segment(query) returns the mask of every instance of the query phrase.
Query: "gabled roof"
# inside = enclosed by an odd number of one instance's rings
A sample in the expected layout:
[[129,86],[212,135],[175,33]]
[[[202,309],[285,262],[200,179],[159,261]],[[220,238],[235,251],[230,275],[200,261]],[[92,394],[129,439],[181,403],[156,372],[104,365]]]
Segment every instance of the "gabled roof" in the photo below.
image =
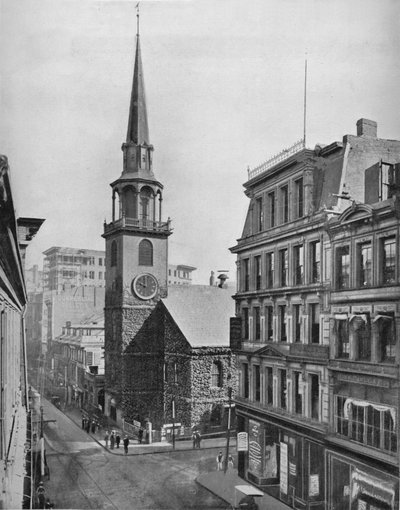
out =
[[215,286],[187,285],[189,286],[171,286],[168,290],[168,297],[161,300],[169,313],[187,340],[191,347],[195,348],[204,347],[229,347],[230,343],[230,317],[233,317],[235,312],[234,302],[230,289],[222,289]]

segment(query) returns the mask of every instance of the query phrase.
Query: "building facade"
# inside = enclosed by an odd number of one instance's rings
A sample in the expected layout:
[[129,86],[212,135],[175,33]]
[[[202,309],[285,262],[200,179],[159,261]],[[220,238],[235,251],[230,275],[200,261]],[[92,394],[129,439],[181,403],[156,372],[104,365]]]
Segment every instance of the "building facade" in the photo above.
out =
[[65,405],[74,405],[79,408],[83,408],[89,411],[93,411],[104,408],[104,315],[101,313],[76,323],[68,321],[62,329],[61,334],[51,341],[48,356],[51,368],[48,372],[48,390],[52,396],[58,396]]
[[[350,258],[346,251],[348,227],[344,227],[351,210],[378,195],[379,168],[399,162],[400,141],[378,139],[376,123],[365,118],[357,122],[357,135],[346,135],[341,142],[334,142],[326,146],[317,145],[314,150],[306,149],[301,142],[249,172],[249,180],[244,184],[250,204],[242,235],[232,252],[237,254],[236,330],[240,322],[241,334],[232,336],[239,362],[239,395],[236,400],[239,431],[248,432],[250,449],[239,457],[239,474],[295,508],[356,508],[367,483],[365,470],[354,471],[354,480],[343,485],[341,494],[347,494],[340,505],[336,500],[339,473],[332,464],[341,451],[352,438],[334,440],[335,400],[350,413],[352,393],[347,395],[343,385],[345,380],[351,381],[350,373],[360,368],[357,363],[343,363],[333,360],[335,331],[343,341],[349,331],[344,314],[348,322],[361,320],[350,316],[363,314],[367,299],[374,301],[379,292],[368,298],[363,287],[354,299],[354,311],[349,304],[349,296],[333,285],[332,278],[342,268],[344,273]],[[355,221],[355,229],[360,228],[359,239],[366,239],[362,257],[369,257],[368,239],[363,234],[360,221]],[[382,462],[375,450],[371,452],[370,464]],[[372,320],[388,306],[388,302],[382,302]],[[377,184],[375,195],[371,190],[371,171]],[[376,371],[392,373],[387,364]],[[333,249],[335,227],[339,233]],[[379,318],[377,327],[389,320]],[[390,413],[397,413],[391,401]]]
[[43,291],[61,291],[71,287],[88,286],[105,287],[105,255],[104,251],[84,249],[78,249],[67,247],[52,247],[43,252],[45,256],[43,264]]
[[28,393],[26,347],[24,321],[24,315],[27,302],[23,263],[27,246],[39,229],[44,220],[24,218],[16,221],[10,183],[8,162],[6,156],[0,156],[0,306],[0,432],[0,508],[32,508],[32,498],[35,488],[31,481],[32,449],[31,424]]
[[176,265],[168,264],[168,285],[188,285],[192,284],[192,273],[197,269],[194,267],[180,264]]

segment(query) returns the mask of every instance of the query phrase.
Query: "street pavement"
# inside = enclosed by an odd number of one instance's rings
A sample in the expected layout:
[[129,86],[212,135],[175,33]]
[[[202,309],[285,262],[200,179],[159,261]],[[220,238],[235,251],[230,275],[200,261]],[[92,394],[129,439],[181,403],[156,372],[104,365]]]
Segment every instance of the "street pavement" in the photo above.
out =
[[[226,507],[217,504],[216,508],[229,508],[235,504],[235,486],[249,484],[244,480],[238,477],[236,469],[230,469],[226,474],[222,471],[216,471],[216,465],[215,458],[217,449],[224,451],[226,444],[226,438],[204,438],[201,443],[201,450],[210,450],[210,457],[207,466],[206,472],[193,472],[193,476],[198,485],[202,487],[226,503]],[[110,447],[106,448],[104,439],[105,429],[100,429],[94,433],[81,431],[82,437],[86,436],[90,441],[73,441],[74,447],[68,452],[73,453],[78,451],[82,452],[86,448],[89,453],[99,448],[106,454],[114,456],[125,456],[122,441],[119,448],[110,449]],[[164,442],[149,444],[139,444],[136,440],[130,439],[128,457],[135,456],[143,456],[152,455],[155,459],[159,458],[160,462],[164,462],[164,455],[173,453],[171,443]],[[288,506],[266,494],[256,500],[260,510],[288,510]],[[81,428],[81,414],[79,409],[72,408],[62,411],[77,427]],[[180,440],[175,442],[175,450],[177,454],[186,450],[190,454],[194,453],[191,440]],[[50,437],[45,437],[50,448],[57,450]],[[231,438],[231,453],[235,453],[236,445],[236,440]],[[131,508],[141,510],[141,506],[132,505]],[[196,506],[190,505],[191,508],[201,508]],[[167,508],[160,504],[159,508]],[[143,509],[145,504],[143,499]]]

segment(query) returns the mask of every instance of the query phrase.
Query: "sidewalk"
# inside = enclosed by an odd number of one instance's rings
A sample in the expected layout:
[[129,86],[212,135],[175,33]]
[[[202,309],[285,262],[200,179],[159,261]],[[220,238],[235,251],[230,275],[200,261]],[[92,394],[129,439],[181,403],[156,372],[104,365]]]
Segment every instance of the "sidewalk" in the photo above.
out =
[[[138,455],[160,453],[174,451],[171,443],[167,442],[158,442],[150,444],[140,443],[135,439],[130,438],[128,455]],[[201,441],[201,449],[222,448],[226,446],[226,437],[220,437],[218,438],[203,438]],[[81,427],[82,423],[81,412],[78,408],[68,408],[61,411],[72,420],[77,426]],[[175,440],[175,451],[193,450],[193,443],[191,439]],[[93,433],[92,432],[86,433],[104,448],[106,449],[104,438],[106,431],[105,429],[100,429]],[[110,442],[106,451],[114,455],[124,455],[123,443],[121,438],[120,448],[110,449]],[[236,438],[230,437],[230,445],[236,448]],[[120,430],[117,426],[115,430]],[[109,433],[112,429],[110,427]]]
[[[223,471],[216,471],[200,475],[196,480],[198,484],[202,486],[217,496],[229,503],[233,506],[235,503],[235,486],[238,485],[251,485],[250,484],[238,476],[235,470],[228,471],[225,475]],[[288,510],[290,507],[278,500],[267,494],[263,495],[265,496],[255,498],[260,510]]]

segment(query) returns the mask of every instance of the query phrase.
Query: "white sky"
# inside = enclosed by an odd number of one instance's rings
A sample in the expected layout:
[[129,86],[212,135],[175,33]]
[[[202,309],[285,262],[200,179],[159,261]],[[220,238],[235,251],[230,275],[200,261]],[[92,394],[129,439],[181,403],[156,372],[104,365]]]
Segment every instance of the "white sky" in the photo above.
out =
[[[246,166],[253,167],[303,137],[304,58],[308,58],[307,145],[312,148],[317,142],[329,143],[355,131],[356,121],[363,116],[377,121],[379,137],[400,139],[400,23],[400,1],[394,0],[211,0],[155,1],[145,0],[140,3],[141,44],[151,138],[154,148],[154,173],[164,185],[163,216],[172,218],[174,230],[169,242],[170,262],[197,266],[196,283],[207,283],[210,270],[229,269],[231,279],[235,279],[235,258],[228,250],[241,235],[248,203],[241,186],[247,177]],[[0,152],[9,158],[17,215],[47,218],[28,251],[27,264],[41,263],[41,252],[53,245],[104,250],[103,221],[111,219],[111,189],[109,185],[122,171],[121,143],[125,140],[133,66],[136,27],[135,0],[0,0],[0,60],[1,95]]]

